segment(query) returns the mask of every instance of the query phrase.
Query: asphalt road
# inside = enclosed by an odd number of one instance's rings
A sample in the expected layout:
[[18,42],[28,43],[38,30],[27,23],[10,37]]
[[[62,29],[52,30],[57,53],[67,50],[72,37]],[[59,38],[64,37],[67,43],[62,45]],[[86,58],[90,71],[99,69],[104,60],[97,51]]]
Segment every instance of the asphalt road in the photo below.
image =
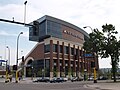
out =
[[76,82],[71,82],[57,83],[26,83],[28,84],[24,83],[13,83],[15,82],[11,83],[8,83],[0,82],[0,90],[91,90],[93,89],[89,89],[84,87],[84,83]]

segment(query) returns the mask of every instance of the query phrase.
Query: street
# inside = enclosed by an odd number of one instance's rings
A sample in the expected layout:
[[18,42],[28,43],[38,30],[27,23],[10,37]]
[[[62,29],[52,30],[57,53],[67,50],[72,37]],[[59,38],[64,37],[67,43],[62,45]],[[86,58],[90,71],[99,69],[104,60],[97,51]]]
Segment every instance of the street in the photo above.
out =
[[8,83],[0,82],[0,90],[93,90],[91,89],[85,88],[84,86],[85,84],[81,82],[71,82],[57,83],[31,83],[33,82],[29,83],[17,83],[11,82],[13,83]]

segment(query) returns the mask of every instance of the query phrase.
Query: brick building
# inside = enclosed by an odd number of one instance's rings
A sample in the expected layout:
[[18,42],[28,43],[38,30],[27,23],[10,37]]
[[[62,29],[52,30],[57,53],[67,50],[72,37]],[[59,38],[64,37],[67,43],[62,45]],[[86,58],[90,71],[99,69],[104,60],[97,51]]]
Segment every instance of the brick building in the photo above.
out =
[[[32,26],[31,28],[30,26],[29,31],[30,29],[29,38],[31,41],[36,41],[38,42],[35,47],[31,50],[25,58],[25,60],[24,65],[28,67],[24,67],[24,75],[28,77],[34,74],[36,76],[54,77],[76,76],[80,77],[80,75],[82,75],[84,73],[92,74],[93,70],[91,67],[91,63],[95,62],[95,65],[98,69],[98,61],[94,59],[94,58],[91,54],[91,56],[88,55],[87,57],[85,52],[82,48],[84,41],[85,43],[86,38],[89,38],[88,34],[85,31],[78,27],[65,21],[49,16],[46,15],[41,18],[35,21],[39,22],[39,27],[38,31],[34,30]],[[30,23],[33,24],[34,22]]]

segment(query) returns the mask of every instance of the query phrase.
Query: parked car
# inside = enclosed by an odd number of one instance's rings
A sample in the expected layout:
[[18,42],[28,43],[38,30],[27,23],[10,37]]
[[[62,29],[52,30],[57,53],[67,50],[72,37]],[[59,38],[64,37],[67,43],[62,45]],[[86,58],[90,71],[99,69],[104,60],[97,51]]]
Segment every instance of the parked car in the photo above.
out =
[[66,82],[67,80],[68,82],[68,78],[66,77],[62,79]]
[[54,78],[50,80],[50,83],[54,83],[59,82],[57,83],[64,82],[64,79],[62,78]]
[[93,81],[94,79],[94,77],[88,77],[88,81]]
[[49,79],[47,78],[44,78],[40,79],[40,82],[49,82]]
[[78,81],[83,81],[83,77],[73,77],[71,80],[71,82]]
[[77,77],[73,77],[71,80],[71,82],[77,81]]
[[39,80],[40,79],[37,79],[33,80],[33,82],[38,82]]
[[64,79],[62,78],[57,78],[56,81],[56,82],[60,83],[58,82],[64,82]]
[[109,78],[107,77],[102,76],[104,77],[99,77],[98,80],[107,80]]
[[47,82],[51,81],[47,78],[39,78],[39,79],[32,81],[35,82]]
[[55,83],[56,82],[56,78],[52,78],[50,81],[50,83]]

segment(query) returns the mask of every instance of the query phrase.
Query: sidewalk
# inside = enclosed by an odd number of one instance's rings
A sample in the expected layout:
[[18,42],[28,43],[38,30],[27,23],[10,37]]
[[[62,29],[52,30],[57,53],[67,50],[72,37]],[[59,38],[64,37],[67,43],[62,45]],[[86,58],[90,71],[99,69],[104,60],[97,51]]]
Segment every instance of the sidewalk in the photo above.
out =
[[89,88],[97,90],[120,90],[120,81],[114,83],[113,80],[102,81],[101,79],[101,81],[97,81],[97,83],[92,83],[86,84],[86,87]]

